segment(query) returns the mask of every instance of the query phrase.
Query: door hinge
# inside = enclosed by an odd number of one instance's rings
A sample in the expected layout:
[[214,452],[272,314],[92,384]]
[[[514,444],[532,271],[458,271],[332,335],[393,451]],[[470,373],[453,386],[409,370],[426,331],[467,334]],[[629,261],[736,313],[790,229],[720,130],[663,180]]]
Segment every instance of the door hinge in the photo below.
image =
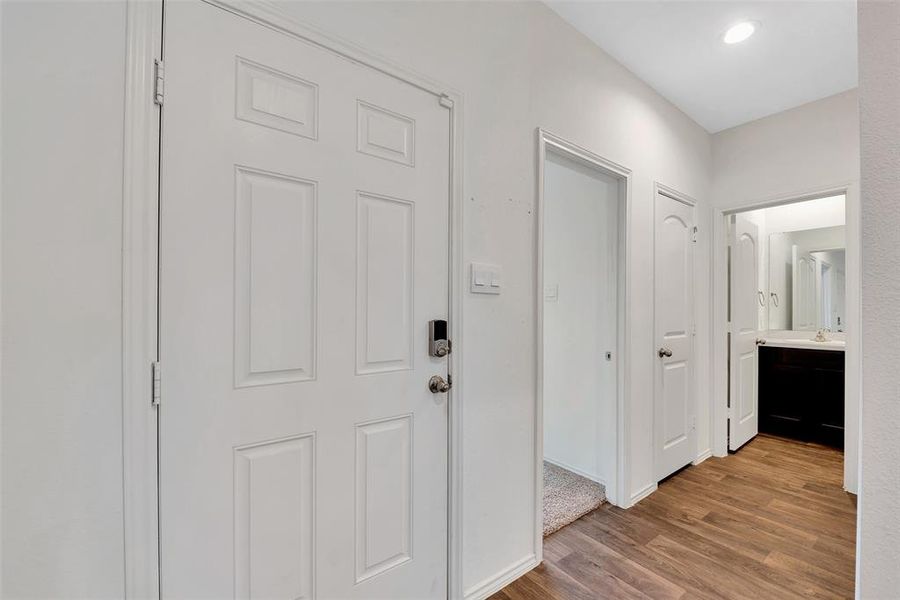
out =
[[698,231],[699,231],[697,226],[694,226],[692,232],[692,242],[697,242],[698,240]]
[[165,83],[165,69],[163,61],[159,59],[154,59],[154,103],[158,105],[162,106],[164,101]]
[[158,362],[153,362],[151,365],[152,378],[151,389],[151,402],[153,406],[157,406],[160,404],[161,394],[161,364]]

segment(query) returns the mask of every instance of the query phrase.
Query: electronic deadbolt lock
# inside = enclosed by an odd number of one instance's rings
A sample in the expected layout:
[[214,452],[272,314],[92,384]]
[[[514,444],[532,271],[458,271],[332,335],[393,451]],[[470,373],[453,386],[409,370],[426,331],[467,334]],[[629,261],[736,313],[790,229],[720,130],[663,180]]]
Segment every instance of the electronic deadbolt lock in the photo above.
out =
[[440,358],[447,356],[451,351],[451,343],[448,337],[448,328],[446,320],[437,319],[429,321],[429,343],[428,350],[430,356]]

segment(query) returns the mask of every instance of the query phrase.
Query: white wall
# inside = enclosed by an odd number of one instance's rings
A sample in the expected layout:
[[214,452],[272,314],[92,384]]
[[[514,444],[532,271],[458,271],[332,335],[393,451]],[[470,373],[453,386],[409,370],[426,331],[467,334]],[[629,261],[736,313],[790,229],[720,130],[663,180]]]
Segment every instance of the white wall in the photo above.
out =
[[863,354],[862,461],[857,570],[859,597],[868,600],[897,598],[900,593],[900,438],[896,432],[900,419],[900,371],[897,367],[896,345],[900,334],[900,280],[898,268],[900,261],[900,199],[897,194],[900,189],[900,3],[863,0],[859,4],[861,149],[862,157],[862,210],[863,252],[866,259],[866,268],[862,278]]
[[608,495],[616,473],[617,395],[616,362],[605,360],[608,350],[617,359],[617,287],[618,211],[622,196],[619,180],[549,151],[545,162],[543,209],[544,220],[543,239],[544,310],[543,317],[543,370],[544,458],[607,486]]
[[717,208],[731,208],[751,202],[760,202],[805,195],[812,191],[838,187],[859,181],[859,134],[857,90],[845,92],[712,135],[713,157],[712,199]]
[[787,235],[790,244],[799,246],[799,251],[804,252],[818,251],[829,249],[844,248],[846,244],[846,232],[844,226],[835,226],[809,230],[795,231],[789,232]]
[[[845,427],[848,435],[845,445],[845,489],[855,492],[857,488],[858,458],[858,416],[860,380],[860,338],[858,289],[861,269],[859,241],[859,123],[857,90],[852,90],[715,134],[712,138],[713,163],[712,200],[717,212],[737,207],[803,197],[813,193],[846,188],[847,266],[847,342]],[[724,342],[716,337],[715,364],[713,376],[716,415],[714,419],[714,450],[721,455],[725,453],[724,405],[727,393],[723,354]],[[718,277],[715,282],[715,309],[720,321],[724,313],[719,305],[725,305],[724,285]],[[723,273],[724,256],[714,257],[716,273]]]
[[125,4],[96,2],[2,2],[2,10],[2,408],[2,591],[3,598],[122,598],[124,591],[122,502],[121,319],[122,154],[125,51]]
[[[480,260],[503,265],[504,287],[501,296],[466,296],[463,303],[465,344],[462,389],[464,394],[463,573],[465,590],[473,594],[486,589],[497,577],[534,554],[534,472],[535,382],[533,378],[535,359],[535,235],[536,127],[542,127],[633,170],[631,229],[628,233],[630,332],[629,377],[632,394],[628,487],[633,493],[654,485],[651,436],[652,378],[645,376],[654,366],[652,318],[652,203],[654,179],[700,200],[700,231],[708,231],[707,190],[710,176],[709,134],[542,5],[534,2],[290,2],[282,4],[299,19],[355,42],[465,93],[465,210],[464,254],[467,261]],[[708,312],[707,240],[701,235],[698,268],[705,278],[698,283],[698,315]],[[708,363],[706,320],[700,320],[698,366]],[[709,416],[701,412],[697,422],[705,426]],[[709,371],[701,369],[698,380],[705,381]],[[701,433],[701,444],[708,444],[708,432]]]

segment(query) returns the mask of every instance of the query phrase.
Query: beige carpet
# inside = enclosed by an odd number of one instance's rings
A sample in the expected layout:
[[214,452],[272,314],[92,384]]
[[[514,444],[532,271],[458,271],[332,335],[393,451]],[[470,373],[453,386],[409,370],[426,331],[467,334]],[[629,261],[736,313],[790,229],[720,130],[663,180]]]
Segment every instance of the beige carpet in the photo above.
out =
[[562,468],[545,461],[543,465],[543,535],[546,536],[561,528],[600,506],[605,500],[605,490],[602,485]]

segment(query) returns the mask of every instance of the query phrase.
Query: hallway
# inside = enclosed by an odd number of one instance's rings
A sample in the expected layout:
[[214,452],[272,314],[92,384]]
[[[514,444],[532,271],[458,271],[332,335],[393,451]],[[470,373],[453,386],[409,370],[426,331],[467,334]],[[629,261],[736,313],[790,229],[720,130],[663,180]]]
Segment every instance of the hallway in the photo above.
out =
[[842,454],[834,449],[760,435],[727,459],[712,458],[680,472],[660,484],[659,490],[626,512],[608,504],[544,539],[544,561],[540,566],[491,597],[495,600],[631,598],[673,599],[682,598],[730,599],[785,598],[853,598],[854,584],[856,497],[841,490]]

